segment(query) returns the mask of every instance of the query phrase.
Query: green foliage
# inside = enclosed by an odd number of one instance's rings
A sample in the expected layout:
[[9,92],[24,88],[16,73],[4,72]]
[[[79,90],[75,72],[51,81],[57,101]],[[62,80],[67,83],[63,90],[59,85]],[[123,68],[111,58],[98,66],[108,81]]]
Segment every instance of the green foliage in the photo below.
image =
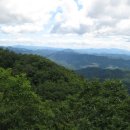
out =
[[59,106],[59,110],[56,119],[60,119],[56,123],[60,123],[65,125],[61,127],[62,126],[56,127],[59,129],[64,129],[64,127],[68,129],[81,130],[129,130],[130,126],[128,112],[129,114],[129,97],[122,83],[117,81],[111,81],[109,80],[102,83],[98,81],[89,82],[87,83],[85,88],[78,94],[77,95],[68,97],[68,99]]
[[130,76],[130,70],[121,69],[117,68],[119,69],[110,69],[108,68],[104,69],[97,67],[86,67],[88,68],[81,69],[76,71],[77,73],[85,77],[85,78],[93,80],[93,79],[97,78],[101,80],[102,81],[104,81],[106,79],[117,79],[122,81],[126,86],[130,94],[130,80],[129,82]]
[[0,69],[0,104],[1,102],[0,109],[0,129],[3,130],[14,130],[33,129],[44,128],[46,125],[46,121],[49,116],[51,116],[49,112],[49,110],[44,102],[42,102],[40,98],[31,90],[31,88],[30,84],[24,75],[22,75],[12,76],[11,71],[9,70],[5,70],[1,68]]
[[[81,92],[80,96],[83,103],[80,109],[81,112],[82,110],[82,113],[79,113],[79,116],[81,116],[83,120],[81,120],[81,126],[85,125],[84,124],[85,119],[87,119],[90,126],[92,128],[96,130],[98,127],[98,129],[107,130],[114,129],[114,130],[118,129],[118,130],[122,129],[126,130],[127,129],[129,125],[129,121],[127,119],[127,114],[126,116],[128,105],[129,97],[126,90],[125,91],[124,87],[121,82],[115,81],[111,81],[109,80],[102,83],[95,81],[91,82],[90,85],[92,87],[87,88],[87,87]],[[90,99],[91,97],[91,101]]]
[[[41,96],[42,98],[52,100],[64,100],[68,95],[73,94],[74,94],[80,90],[83,85],[85,81],[75,74],[75,73],[65,69],[64,67],[59,66],[56,64],[52,62],[47,59],[43,58],[39,56],[33,55],[25,55],[15,54],[6,50],[0,50],[1,57],[0,62],[1,63],[0,66],[4,68],[12,68],[13,74],[15,74],[26,73],[28,78],[30,81],[33,88],[35,92]],[[12,63],[11,65],[8,65],[8,60]],[[8,59],[8,55],[11,58],[9,59]],[[12,58],[13,60],[13,61],[11,60]],[[6,62],[7,59],[7,64]],[[3,63],[4,60],[4,65]],[[56,94],[51,94],[54,93]],[[58,95],[60,94],[61,96]],[[5,65],[6,63],[6,67]]]
[[26,55],[18,54],[0,49],[0,68],[0,77],[0,129],[3,130],[130,130],[130,99],[128,94],[124,86],[121,81],[109,80],[102,82],[96,80],[90,81],[84,79],[73,72],[55,64],[47,59],[34,55]]

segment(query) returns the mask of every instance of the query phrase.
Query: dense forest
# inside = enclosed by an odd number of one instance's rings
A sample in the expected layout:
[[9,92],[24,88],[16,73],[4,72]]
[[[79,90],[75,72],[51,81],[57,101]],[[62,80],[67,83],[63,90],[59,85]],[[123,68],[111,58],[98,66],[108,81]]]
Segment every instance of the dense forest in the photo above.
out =
[[121,80],[126,86],[129,91],[130,94],[130,79],[129,81],[130,77],[130,70],[120,69],[121,68],[113,69],[106,68],[102,69],[104,68],[94,67],[88,67],[83,69],[77,70],[76,71],[77,73],[85,77],[85,78],[93,80],[94,79],[98,79],[102,81],[106,79],[114,79]]
[[40,56],[29,54],[17,54],[11,51],[4,49],[0,49],[0,109],[0,130],[130,130],[130,98],[126,89],[122,82],[118,80],[107,80],[103,81],[93,80],[91,81],[82,77],[78,75],[74,72],[66,69],[54,63],[47,59]]

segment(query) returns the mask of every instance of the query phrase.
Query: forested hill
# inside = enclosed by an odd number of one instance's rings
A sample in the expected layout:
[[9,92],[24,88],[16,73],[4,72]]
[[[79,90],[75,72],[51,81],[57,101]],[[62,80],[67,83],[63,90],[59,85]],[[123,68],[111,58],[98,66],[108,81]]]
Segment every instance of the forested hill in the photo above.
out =
[[81,75],[85,76],[87,78],[92,79],[96,78],[105,79],[122,79],[128,76],[130,76],[130,71],[126,70],[116,69],[110,69],[106,68],[104,69],[97,67],[89,67],[75,71]]
[[[13,74],[14,74],[26,73],[28,77],[32,84],[32,86],[39,86],[40,88],[36,89],[38,88],[35,87],[35,90],[47,99],[60,100],[64,99],[69,93],[74,93],[80,89],[81,87],[80,83],[83,84],[83,80],[79,79],[81,78],[73,72],[68,70],[63,67],[56,64],[45,58],[36,55],[28,54],[30,55],[24,54],[16,54],[13,52],[6,50],[1,49],[0,52],[0,67],[7,68],[12,68]],[[48,94],[47,98],[42,92],[42,90],[41,89],[44,89]],[[63,90],[63,89],[65,90],[63,94],[61,94]],[[55,95],[52,95],[52,91],[53,93]],[[45,87],[43,88],[42,88],[43,85]],[[73,91],[70,89],[74,89]],[[61,90],[61,93],[60,92]]]
[[130,79],[129,81],[130,77],[130,70],[115,69],[111,69],[107,68],[103,69],[98,67],[86,67],[88,68],[81,69],[76,71],[77,73],[83,76],[88,79],[93,79],[97,78],[101,80],[110,79],[116,79],[121,80],[124,84],[125,82],[125,84],[128,89],[130,94]]
[[35,55],[20,54],[16,54],[8,50],[0,49],[0,114],[0,130],[130,130],[130,117],[129,119],[130,112],[130,99],[128,93],[125,88],[123,84],[119,81],[109,80],[102,82],[96,81],[98,80],[89,81],[77,75],[72,71],[66,69],[56,64],[45,58]]

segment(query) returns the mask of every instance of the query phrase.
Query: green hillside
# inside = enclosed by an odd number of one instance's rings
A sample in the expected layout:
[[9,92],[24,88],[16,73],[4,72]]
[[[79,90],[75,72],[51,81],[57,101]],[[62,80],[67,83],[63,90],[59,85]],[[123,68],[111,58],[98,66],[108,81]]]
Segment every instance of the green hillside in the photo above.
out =
[[96,80],[90,81],[83,78],[76,74],[72,71],[66,69],[56,64],[45,58],[35,55],[20,54],[16,54],[8,50],[0,49],[0,109],[0,130],[130,130],[130,120],[129,116],[130,114],[130,99],[128,93],[125,88],[121,81],[108,80],[103,82],[100,82]]
[[130,94],[130,79],[129,81],[130,77],[130,70],[116,69],[111,69],[107,68],[103,69],[98,67],[86,67],[88,68],[81,69],[76,71],[77,73],[83,76],[88,79],[95,79],[97,78],[101,80],[109,79],[113,79],[120,80],[124,83],[125,83],[125,84],[128,89]]
[[107,68],[103,69],[98,67],[89,67],[75,71],[78,73],[86,77],[87,78],[91,79],[95,78],[106,79],[122,79],[128,75],[129,73],[130,75],[130,71],[123,70],[119,69],[111,69]]

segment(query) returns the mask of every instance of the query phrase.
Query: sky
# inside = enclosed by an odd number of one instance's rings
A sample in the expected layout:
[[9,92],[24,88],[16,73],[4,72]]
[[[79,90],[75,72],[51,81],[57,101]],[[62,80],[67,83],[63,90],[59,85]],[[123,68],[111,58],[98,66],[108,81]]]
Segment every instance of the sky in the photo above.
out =
[[116,48],[130,50],[130,0],[0,0],[0,46],[22,45],[27,46],[25,45],[38,46],[52,47],[67,48]]

